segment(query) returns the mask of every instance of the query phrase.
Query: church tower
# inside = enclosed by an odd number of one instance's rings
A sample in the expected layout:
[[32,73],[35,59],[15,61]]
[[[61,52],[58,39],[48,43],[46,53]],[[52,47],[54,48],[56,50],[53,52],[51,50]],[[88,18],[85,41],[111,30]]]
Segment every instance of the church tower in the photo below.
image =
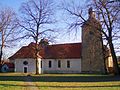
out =
[[85,22],[84,23],[82,27],[82,58],[81,62],[82,64],[81,66],[82,72],[93,73],[103,73],[105,72],[104,63],[103,51],[102,46],[102,35],[100,31],[101,30],[101,26],[100,22],[96,19],[95,14],[95,13],[92,9],[91,7],[88,12],[89,16],[88,20]]

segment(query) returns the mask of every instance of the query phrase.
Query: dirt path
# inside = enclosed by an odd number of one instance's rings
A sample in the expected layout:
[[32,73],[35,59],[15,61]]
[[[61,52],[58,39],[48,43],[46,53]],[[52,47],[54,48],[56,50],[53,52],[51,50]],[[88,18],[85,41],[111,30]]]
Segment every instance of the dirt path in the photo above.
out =
[[27,86],[25,90],[39,90],[39,88],[34,84],[36,83],[32,82],[32,77],[31,76],[27,76],[26,79],[26,83],[25,81],[26,86]]

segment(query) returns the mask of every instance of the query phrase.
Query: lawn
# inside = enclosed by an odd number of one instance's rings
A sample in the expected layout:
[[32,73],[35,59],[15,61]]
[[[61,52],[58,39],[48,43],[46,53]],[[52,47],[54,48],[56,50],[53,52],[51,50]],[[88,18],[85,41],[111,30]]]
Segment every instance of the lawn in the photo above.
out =
[[[34,83],[39,89],[40,90],[120,90],[120,76],[116,76],[116,77],[109,75],[103,75],[87,74],[51,74],[35,75],[27,76],[26,74],[14,73],[8,73],[4,74],[0,74],[0,90],[29,90],[27,89],[29,85],[27,83],[26,78],[30,77],[30,78],[33,84]],[[35,86],[31,86],[29,87],[33,87]]]

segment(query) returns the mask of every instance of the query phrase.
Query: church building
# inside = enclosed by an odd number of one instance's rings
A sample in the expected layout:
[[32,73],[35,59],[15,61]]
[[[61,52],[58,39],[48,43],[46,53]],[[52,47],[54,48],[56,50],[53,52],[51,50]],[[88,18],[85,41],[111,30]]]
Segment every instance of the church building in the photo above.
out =
[[[102,35],[100,31],[101,29],[101,25],[99,21],[95,18],[95,14],[90,7],[89,12],[89,17],[87,21],[82,25],[82,43],[72,43],[60,44],[48,45],[44,47],[39,46],[40,50],[39,55],[39,73],[105,73],[105,62],[103,52]],[[24,46],[13,55],[14,56],[9,57],[10,61],[14,63],[15,65],[15,72],[31,73],[35,73],[36,72],[36,68],[35,51],[35,43],[31,42],[28,46]]]

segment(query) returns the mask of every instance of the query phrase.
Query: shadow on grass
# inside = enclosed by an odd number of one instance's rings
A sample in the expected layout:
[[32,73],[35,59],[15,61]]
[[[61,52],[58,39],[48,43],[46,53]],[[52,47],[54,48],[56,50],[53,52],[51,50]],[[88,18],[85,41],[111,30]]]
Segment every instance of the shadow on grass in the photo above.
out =
[[0,76],[0,81],[26,81],[26,83],[28,78],[33,82],[37,82],[35,81],[40,82],[100,82],[115,81],[120,81],[120,76],[54,76],[50,75],[52,76]]
[[36,85],[22,85],[10,84],[0,84],[0,86],[7,87],[11,87],[9,86],[16,87],[36,87]]
[[26,81],[27,76],[0,76],[0,81]]
[[32,81],[36,81],[47,82],[100,82],[113,81],[120,81],[120,77],[108,76],[42,76],[40,77],[36,77],[32,78]]

